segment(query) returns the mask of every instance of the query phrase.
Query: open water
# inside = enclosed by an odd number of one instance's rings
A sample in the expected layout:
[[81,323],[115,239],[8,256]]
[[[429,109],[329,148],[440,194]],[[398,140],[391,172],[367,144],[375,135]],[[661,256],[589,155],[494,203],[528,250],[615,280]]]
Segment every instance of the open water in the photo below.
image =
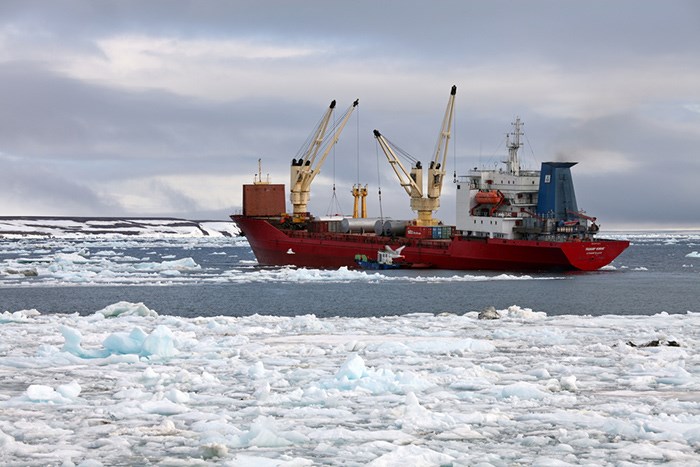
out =
[[[386,273],[340,270],[331,271],[258,267],[244,238],[200,237],[0,239],[0,465],[237,465],[495,465],[698,465],[700,440],[700,314],[698,310],[700,233],[624,234],[634,243],[609,269],[589,274],[528,274],[441,271],[393,271]],[[497,307],[501,320],[479,320],[477,311],[488,305]]]
[[242,316],[256,314],[360,317],[397,315],[417,312],[461,314],[491,306],[502,309],[515,304],[553,315],[630,315],[700,311],[700,232],[635,232],[606,236],[631,240],[631,246],[609,267],[593,273],[502,273],[471,271],[332,271],[258,267],[245,238],[150,238],[0,239],[0,312],[35,308],[44,313],[71,313],[90,314],[118,301],[141,302],[158,313],[185,317],[204,316]]

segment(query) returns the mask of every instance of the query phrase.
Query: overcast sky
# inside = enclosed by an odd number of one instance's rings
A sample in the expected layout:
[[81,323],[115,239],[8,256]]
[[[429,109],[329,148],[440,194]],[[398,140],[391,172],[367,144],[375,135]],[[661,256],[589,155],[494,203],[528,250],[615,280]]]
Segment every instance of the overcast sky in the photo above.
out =
[[439,219],[455,222],[453,170],[463,175],[471,167],[494,167],[505,154],[504,139],[517,115],[525,122],[526,139],[520,155],[528,169],[550,159],[579,161],[573,171],[579,207],[598,217],[603,228],[700,227],[700,1],[345,1],[4,1],[0,2],[0,215],[161,216],[222,219],[241,207],[241,183],[251,183],[260,157],[273,182],[289,184],[289,164],[333,98],[337,100],[338,117],[358,97],[361,103],[312,188],[311,211],[328,214],[334,182],[342,210],[352,212],[351,185],[368,183],[370,216],[380,214],[376,192],[381,186],[383,215],[395,218],[412,218],[408,200],[371,134],[374,127],[421,161],[430,160],[451,86],[457,84],[456,125]]

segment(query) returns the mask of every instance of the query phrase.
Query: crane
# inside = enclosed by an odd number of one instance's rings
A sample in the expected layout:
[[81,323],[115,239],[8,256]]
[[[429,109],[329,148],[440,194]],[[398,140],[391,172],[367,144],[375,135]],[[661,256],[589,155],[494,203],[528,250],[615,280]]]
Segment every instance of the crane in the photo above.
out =
[[451,90],[433,158],[430,163],[428,170],[427,193],[423,188],[423,168],[420,161],[415,161],[409,173],[396,154],[400,149],[383,136],[378,130],[374,129],[374,135],[398,178],[401,185],[410,197],[411,209],[415,211],[418,216],[414,223],[419,226],[431,226],[439,224],[438,220],[433,218],[433,212],[439,208],[441,192],[446,171],[445,167],[453,119],[456,90],[456,84]]
[[321,119],[319,123],[312,133],[312,135],[299,152],[300,157],[292,160],[290,171],[290,201],[293,207],[293,218],[296,223],[304,221],[309,218],[308,207],[311,185],[316,175],[320,172],[321,168],[332,148],[337,142],[341,133],[352,113],[359,103],[358,98],[347,110],[337,125],[330,129],[333,135],[326,135],[331,117],[337,102],[333,100]]

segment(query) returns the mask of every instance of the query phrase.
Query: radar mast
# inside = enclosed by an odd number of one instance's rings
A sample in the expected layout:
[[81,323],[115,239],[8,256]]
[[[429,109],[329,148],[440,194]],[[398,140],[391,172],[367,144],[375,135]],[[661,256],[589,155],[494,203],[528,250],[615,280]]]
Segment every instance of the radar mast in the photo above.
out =
[[[523,124],[518,116],[515,122],[511,124],[514,126],[514,131],[507,136],[507,145],[509,153],[509,158],[507,162],[507,167],[508,173],[518,176],[520,175],[520,163],[518,154],[518,150],[522,145],[520,138],[523,134],[521,130]],[[512,135],[513,140],[509,139]]]

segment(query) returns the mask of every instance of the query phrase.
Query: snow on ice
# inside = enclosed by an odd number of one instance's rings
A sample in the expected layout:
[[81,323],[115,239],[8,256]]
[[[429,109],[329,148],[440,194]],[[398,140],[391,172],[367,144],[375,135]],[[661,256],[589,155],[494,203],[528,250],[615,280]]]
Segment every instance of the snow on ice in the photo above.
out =
[[120,237],[124,236],[147,237],[198,237],[207,236],[218,237],[225,236],[230,237],[239,235],[241,230],[231,221],[195,221],[172,218],[106,218],[96,219],[51,217],[47,218],[35,217],[22,217],[18,218],[0,217],[0,235],[10,238],[22,238],[27,236],[65,238],[80,238],[87,236]]
[[88,316],[47,314],[31,309],[0,314],[0,463],[7,465],[174,465],[289,466],[329,464],[388,466],[399,465],[632,465],[662,463],[686,466],[700,461],[700,313],[646,316],[551,316],[516,306],[497,311],[501,319],[480,320],[476,311],[463,314],[425,314],[364,318],[279,317],[256,315],[247,317],[179,318],[158,313],[139,303],[118,302]]

